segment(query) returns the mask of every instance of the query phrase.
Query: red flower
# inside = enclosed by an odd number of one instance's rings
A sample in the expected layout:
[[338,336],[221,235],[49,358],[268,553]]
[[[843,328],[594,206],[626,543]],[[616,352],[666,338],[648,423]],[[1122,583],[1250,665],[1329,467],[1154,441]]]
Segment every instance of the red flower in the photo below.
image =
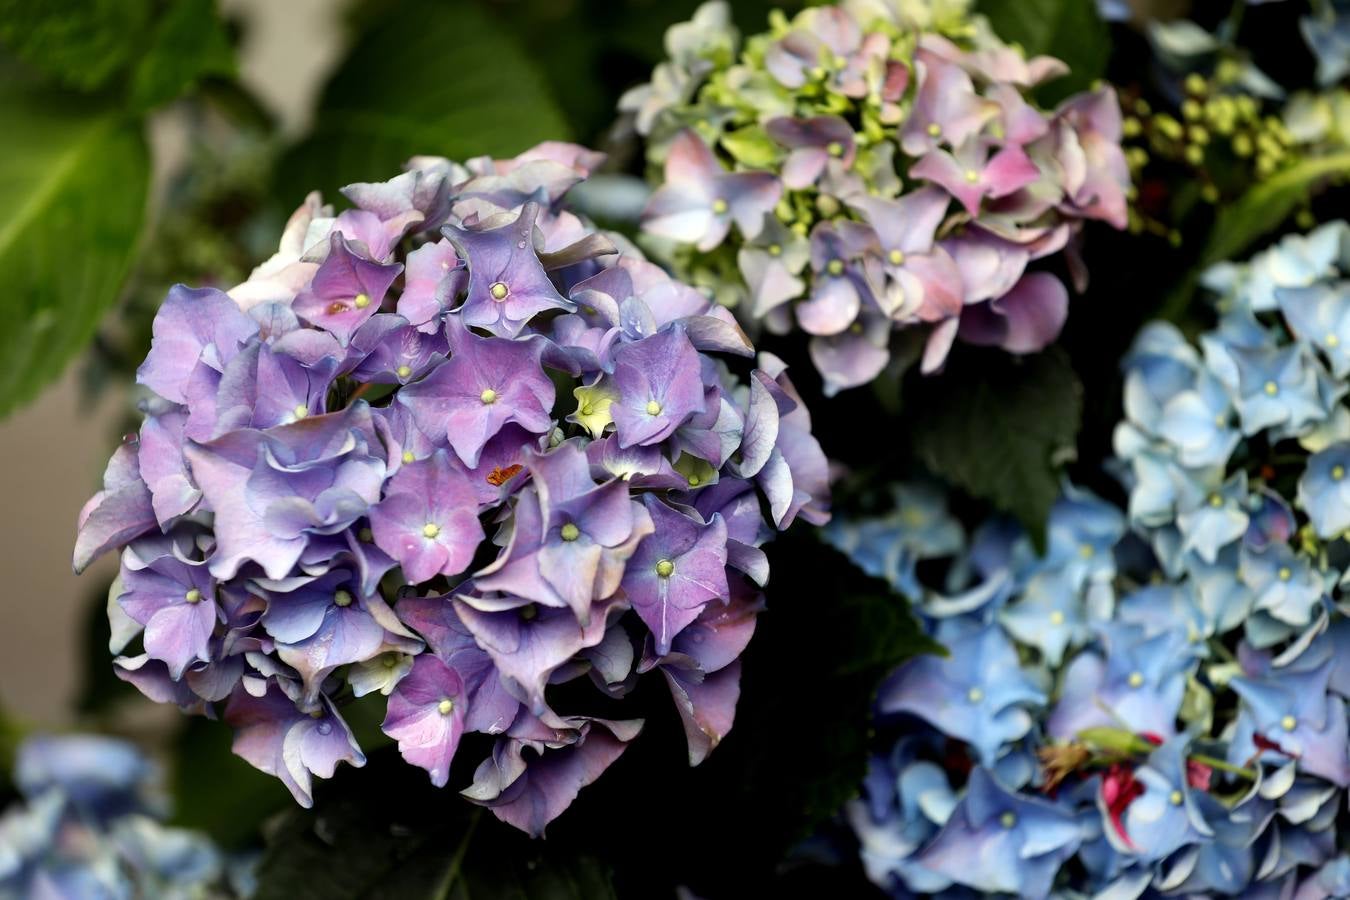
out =
[[1101,798],[1108,811],[1110,822],[1123,842],[1131,849],[1135,846],[1126,832],[1123,821],[1123,816],[1131,803],[1145,792],[1144,786],[1136,779],[1133,767],[1118,763],[1111,766],[1103,777],[1101,788]]
[[1214,769],[1211,766],[1188,759],[1186,763],[1187,783],[1191,788],[1203,791],[1209,791]]

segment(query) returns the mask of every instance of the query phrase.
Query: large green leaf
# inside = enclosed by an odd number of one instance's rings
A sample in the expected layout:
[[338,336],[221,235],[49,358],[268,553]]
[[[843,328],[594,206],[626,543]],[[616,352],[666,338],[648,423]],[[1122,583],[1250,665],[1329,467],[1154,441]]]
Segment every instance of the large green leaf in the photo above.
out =
[[1070,68],[1069,74],[1046,85],[1036,93],[1043,102],[1054,102],[1075,91],[1084,89],[1104,73],[1111,48],[1109,29],[1099,15],[1093,0],[979,0],[977,8],[987,16],[996,34],[1007,42],[1019,44],[1029,56],[1046,54],[1063,60]]
[[[150,3],[146,0],[0,0],[0,41],[21,59],[55,81],[82,90],[94,90],[107,83],[133,60],[138,50],[138,43],[150,18]],[[7,132],[7,141],[14,133]]]
[[1255,185],[1236,201],[1219,212],[1201,259],[1202,266],[1236,258],[1259,238],[1277,228],[1325,181],[1350,179],[1350,152],[1307,159]]
[[110,110],[24,89],[12,81],[0,88],[0,130],[6,146],[0,156],[0,280],[5,284],[5,298],[0,304],[6,325],[0,329],[0,357],[6,361],[0,376],[0,416],[31,398],[42,385],[56,377],[92,335],[102,314],[116,301],[133,260],[144,216],[149,175],[149,160],[140,124]]
[[1043,535],[1045,520],[1060,490],[1058,466],[1072,458],[1082,417],[1082,388],[1065,354],[1056,347],[1024,359],[1006,359],[989,353],[984,367],[964,358],[954,372],[936,380],[923,400],[923,410],[912,420],[910,431],[916,454],[930,470],[975,496],[1018,518],[1037,540]]
[[[471,0],[441,3],[424,0],[405,0],[382,7],[382,18],[359,38],[324,90],[312,134],[287,155],[280,168],[279,188],[297,202],[304,191],[317,188],[328,193],[349,182],[390,178],[411,155],[426,154],[461,159],[482,155],[512,155],[544,140],[567,140],[571,131],[551,98],[543,75],[510,36],[501,13],[492,14]],[[550,77],[565,78],[565,73],[549,73]]]
[[217,14],[213,0],[176,0],[154,27],[150,46],[137,64],[132,81],[132,104],[139,109],[146,109],[174,99],[201,79],[212,76],[232,76],[235,71],[234,53],[224,23]]

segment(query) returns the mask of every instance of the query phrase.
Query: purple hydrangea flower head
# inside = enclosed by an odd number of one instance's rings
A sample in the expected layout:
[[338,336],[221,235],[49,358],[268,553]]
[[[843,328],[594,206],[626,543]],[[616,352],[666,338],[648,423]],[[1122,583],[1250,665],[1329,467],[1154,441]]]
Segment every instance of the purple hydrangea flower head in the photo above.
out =
[[[828,522],[830,472],[807,412],[778,359],[760,356],[729,312],[568,209],[567,193],[601,162],[597,153],[549,142],[509,160],[418,158],[390,182],[352,185],[344,193],[358,208],[335,214],[313,194],[290,220],[277,255],[231,292],[174,288],[158,315],[140,380],[148,392],[145,423],[112,457],[101,490],[81,512],[74,559],[77,570],[116,548],[123,566],[109,606],[115,673],[153,700],[222,720],[236,731],[235,752],[284,783],[302,806],[312,803],[313,780],[365,759],[337,704],[384,704],[384,731],[437,788],[450,785],[452,761],[466,733],[496,736],[496,747],[463,792],[503,820],[537,836],[640,732],[640,718],[603,720],[572,714],[588,688],[624,708],[639,678],[662,678],[684,726],[691,765],[701,762],[733,727],[744,651],[770,574],[765,541],[797,519]],[[726,188],[742,233],[751,234],[779,199],[775,177],[718,171],[712,183]],[[723,353],[746,361],[736,370],[719,360]]]

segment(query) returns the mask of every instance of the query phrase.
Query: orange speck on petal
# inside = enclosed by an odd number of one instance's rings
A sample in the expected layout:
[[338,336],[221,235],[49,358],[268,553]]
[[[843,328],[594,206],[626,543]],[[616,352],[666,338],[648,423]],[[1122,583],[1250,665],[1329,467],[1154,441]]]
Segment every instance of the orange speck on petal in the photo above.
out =
[[513,464],[505,468],[498,466],[493,468],[490,473],[486,476],[486,481],[491,485],[496,486],[500,486],[520,472],[524,467],[519,464]]

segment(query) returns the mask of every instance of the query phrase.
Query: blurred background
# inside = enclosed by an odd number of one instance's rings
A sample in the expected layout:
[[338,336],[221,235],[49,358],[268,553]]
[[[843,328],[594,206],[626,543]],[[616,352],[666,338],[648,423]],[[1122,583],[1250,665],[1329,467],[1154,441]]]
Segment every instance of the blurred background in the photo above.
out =
[[[30,727],[68,726],[103,712],[124,686],[110,679],[103,608],[117,562],[111,553],[78,578],[69,569],[76,514],[100,484],[102,469],[119,436],[136,428],[133,370],[146,351],[153,311],[172,282],[230,287],[273,251],[286,217],[312,187],[331,200],[342,183],[389,178],[411,154],[508,156],[544,139],[569,139],[615,150],[624,145],[609,133],[619,93],[646,78],[661,55],[666,27],[691,16],[696,0],[286,0],[0,0],[0,267],[6,286],[0,323],[0,494],[9,513],[0,524],[0,568],[8,592],[0,632],[0,711]],[[762,29],[770,2],[746,0],[734,4],[742,28]],[[116,715],[154,716],[151,704],[126,704]],[[632,164],[619,148],[614,168]]]

